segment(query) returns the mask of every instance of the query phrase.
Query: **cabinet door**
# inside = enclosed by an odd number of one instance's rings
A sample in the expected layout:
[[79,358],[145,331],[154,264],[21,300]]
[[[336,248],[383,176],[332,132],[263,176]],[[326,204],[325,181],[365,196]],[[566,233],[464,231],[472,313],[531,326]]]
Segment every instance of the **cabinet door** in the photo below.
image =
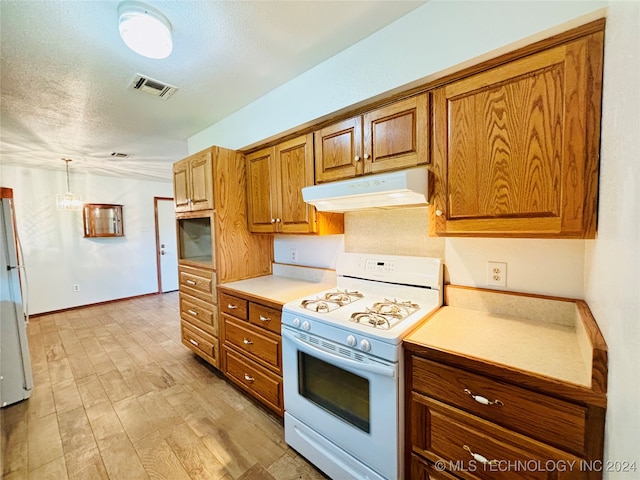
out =
[[435,208],[443,213],[436,220],[436,233],[447,235],[470,235],[591,237],[595,236],[595,210],[597,197],[598,145],[601,80],[602,34],[598,33],[494,68],[439,88],[433,93],[434,129]]
[[428,99],[427,94],[422,94],[392,104],[370,112],[364,115],[364,174],[375,173],[406,168],[427,163],[429,158],[428,153]]
[[275,160],[277,177],[276,188],[277,215],[276,222],[278,231],[282,233],[312,233],[315,228],[315,209],[304,202],[302,195],[302,188],[314,184],[314,178],[313,137],[311,133],[279,144],[275,147]]
[[276,231],[274,198],[275,186],[272,177],[274,149],[270,147],[253,153],[246,156],[247,180],[248,225],[250,231],[256,233],[272,233]]
[[211,152],[208,150],[199,153],[189,158],[190,179],[190,185],[191,189],[190,194],[191,211],[202,210],[214,209],[213,194],[213,182],[212,167]]
[[185,159],[178,162],[174,163],[173,168],[174,200],[174,207],[176,212],[190,211],[189,196],[189,159]]
[[328,182],[343,179],[352,178],[363,173],[362,148],[362,117],[358,116],[321,129],[315,132],[315,179],[316,183]]
[[[454,467],[454,473],[468,479],[497,480],[569,480],[586,477],[579,469],[581,459],[571,454],[482,420],[467,413],[425,396],[415,393],[411,393],[411,451],[433,462],[442,462],[449,468]],[[507,467],[515,465],[527,465],[527,461],[532,465],[541,465],[547,468],[536,467],[513,470]],[[538,417],[531,416],[531,422],[540,421]],[[573,465],[573,470],[567,467]]]

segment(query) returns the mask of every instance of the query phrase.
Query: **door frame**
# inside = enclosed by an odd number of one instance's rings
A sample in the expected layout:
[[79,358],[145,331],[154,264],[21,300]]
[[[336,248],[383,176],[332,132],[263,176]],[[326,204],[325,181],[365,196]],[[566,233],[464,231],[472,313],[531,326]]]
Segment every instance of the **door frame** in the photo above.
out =
[[160,294],[162,293],[162,285],[160,243],[159,225],[158,216],[158,201],[174,201],[173,197],[154,197],[154,219],[155,229],[156,251],[157,278],[157,293]]

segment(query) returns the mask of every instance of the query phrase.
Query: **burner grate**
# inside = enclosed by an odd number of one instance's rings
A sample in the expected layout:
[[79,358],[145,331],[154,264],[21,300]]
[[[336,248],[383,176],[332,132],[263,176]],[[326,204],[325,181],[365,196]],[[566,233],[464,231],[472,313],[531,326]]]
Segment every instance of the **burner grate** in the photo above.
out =
[[364,297],[359,291],[349,291],[345,289],[344,291],[338,290],[326,293],[322,296],[317,297],[314,299],[306,299],[301,302],[301,306],[306,309],[321,313],[327,313],[349,304]]
[[396,299],[392,300],[386,299],[382,302],[375,302],[371,308],[367,307],[364,312],[356,312],[351,315],[350,321],[362,324],[368,325],[374,328],[389,329],[394,325],[406,318],[415,312],[420,308],[418,304],[408,301],[399,302]]

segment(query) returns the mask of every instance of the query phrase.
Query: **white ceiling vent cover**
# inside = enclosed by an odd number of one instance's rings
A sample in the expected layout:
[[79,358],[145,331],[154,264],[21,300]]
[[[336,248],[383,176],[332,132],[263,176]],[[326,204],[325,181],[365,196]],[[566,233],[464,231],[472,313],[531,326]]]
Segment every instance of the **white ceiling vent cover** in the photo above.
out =
[[150,78],[137,73],[133,80],[129,86],[130,89],[137,90],[160,98],[166,101],[178,88]]

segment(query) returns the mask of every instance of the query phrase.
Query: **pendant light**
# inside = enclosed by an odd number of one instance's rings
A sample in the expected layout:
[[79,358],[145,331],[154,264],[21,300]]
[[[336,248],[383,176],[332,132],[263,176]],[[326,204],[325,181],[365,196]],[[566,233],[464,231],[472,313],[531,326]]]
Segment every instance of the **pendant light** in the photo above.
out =
[[78,195],[71,193],[70,189],[69,174],[69,162],[73,161],[69,159],[62,158],[60,159],[66,163],[66,172],[67,190],[65,194],[56,194],[56,204],[57,210],[62,211],[74,211],[81,210],[82,206],[82,198]]
[[154,59],[162,59],[168,57],[172,51],[173,46],[170,22],[161,12],[154,8],[137,1],[124,1],[118,6],[119,24],[119,30],[121,38],[130,49],[143,56]]

